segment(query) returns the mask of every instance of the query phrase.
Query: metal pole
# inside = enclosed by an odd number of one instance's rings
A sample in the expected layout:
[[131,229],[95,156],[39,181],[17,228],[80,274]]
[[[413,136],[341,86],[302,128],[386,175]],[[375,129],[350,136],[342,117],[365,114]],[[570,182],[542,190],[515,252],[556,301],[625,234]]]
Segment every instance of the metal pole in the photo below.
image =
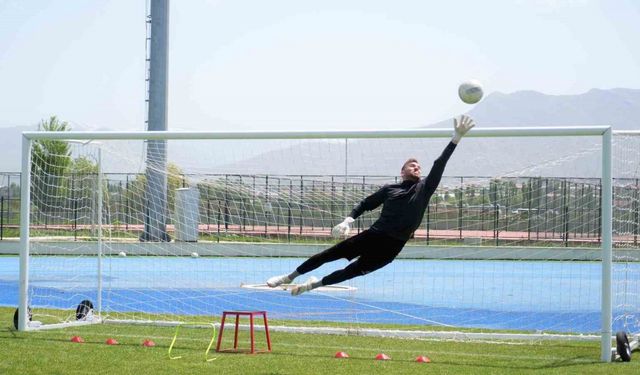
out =
[[511,188],[510,190],[510,185],[507,180],[506,182],[503,186],[503,190],[504,188],[506,196],[505,205],[505,216],[504,214],[505,222],[505,231],[508,237],[509,229],[509,214],[511,210],[510,205],[511,203],[510,198]]
[[98,316],[101,317],[102,305],[102,260],[103,250],[102,227],[103,205],[103,186],[102,163],[102,157],[101,148],[98,148],[98,184],[97,189],[98,195],[97,199],[98,199],[97,211],[98,225],[97,231],[98,237],[98,272],[97,277],[98,281],[97,286],[97,308]]
[[[365,197],[365,190],[366,176],[363,175],[362,177],[361,194],[362,197]],[[360,233],[362,228],[362,219],[360,220],[358,220],[358,228],[357,233]]]
[[463,187],[464,183],[463,181],[463,177],[460,177],[460,188],[458,198],[458,219],[459,235],[459,239],[462,240],[463,222],[463,216],[462,212],[463,206]]
[[[151,0],[151,35],[150,46],[149,79],[148,131],[166,132],[167,128],[168,59],[169,0]],[[146,193],[145,226],[144,231],[140,239],[144,241],[170,241],[166,230],[167,214],[167,139],[155,140],[150,139],[147,143],[147,167],[146,171],[147,179]]]
[[8,175],[7,180],[7,224],[11,225],[12,221],[12,206],[11,201],[12,203],[11,190],[11,175]]
[[[280,201],[278,201],[277,208],[277,213],[275,217],[276,221],[276,229],[278,234],[279,234],[280,222],[281,214]],[[280,186],[280,179],[278,176],[277,180],[276,197],[279,197],[280,191],[281,193]]]
[[289,202],[287,206],[288,207],[287,216],[288,214],[287,225],[287,238],[288,242],[291,242],[291,228],[293,224],[292,211],[291,207],[292,201],[292,191],[293,183],[292,179],[289,179]]
[[309,206],[311,206],[312,207],[310,211],[311,221],[311,230],[313,233],[315,226],[315,217],[316,212],[315,212],[319,205],[319,203],[316,203],[317,197],[315,185],[315,180],[313,179],[312,178],[311,183],[312,183],[310,196],[313,197],[310,201]]
[[558,206],[557,201],[557,190],[555,181],[552,180],[553,198],[552,200],[553,204],[552,226],[552,238],[555,238],[556,226],[556,216],[557,216],[556,212],[559,214]]
[[74,241],[77,241],[77,233],[78,211],[78,204],[77,199],[75,193],[75,174],[72,173],[71,176],[72,181],[71,182],[72,189],[71,190],[72,203],[73,211],[73,221],[74,237]]
[[568,230],[569,212],[568,207],[569,209],[569,192],[570,188],[568,187],[568,183],[565,177],[562,183],[562,229],[563,235],[562,233],[563,240],[565,247],[568,247]]
[[[239,194],[240,208],[239,206],[240,224],[239,222],[240,228],[240,232],[243,233],[246,229],[246,207],[244,194]],[[244,187],[244,186],[241,174],[239,177],[239,184],[241,191],[240,189],[241,193]]]
[[522,186],[527,186],[527,199],[528,205],[527,226],[527,235],[528,241],[531,241],[532,217],[532,196],[533,198],[532,191],[533,184],[531,178],[529,178],[528,184]]
[[612,164],[611,160],[612,154],[612,131],[610,127],[602,136],[602,315],[601,320],[602,324],[601,337],[601,361],[606,362],[611,362],[612,313],[612,288],[611,284],[612,252]]
[[635,197],[634,202],[635,223],[634,230],[634,241],[633,239],[634,246],[638,246],[638,235],[640,231],[640,211],[639,209],[640,205],[638,202],[640,198],[639,190],[640,188],[639,180],[637,179],[636,178],[635,184],[636,188],[634,192]]
[[[58,132],[54,131],[32,131],[22,132],[25,137],[32,139],[95,140],[136,140],[197,139],[333,139],[369,139],[392,138],[447,138],[451,136],[451,129],[445,128],[437,129],[360,130],[343,130],[337,131],[323,130],[301,131],[258,131],[236,132],[186,131],[102,131],[85,132],[81,131]],[[601,136],[609,126],[589,126],[585,127],[527,127],[487,128],[474,129],[467,134],[465,138],[492,137],[554,136]]]
[[345,143],[345,154],[344,175],[343,196],[344,211],[342,217],[346,217],[348,215],[347,190],[346,192],[348,181],[348,139],[346,138],[344,139]]
[[225,174],[224,195],[224,222],[225,234],[228,234],[229,217],[228,200],[228,175]]
[[130,216],[130,204],[129,197],[130,191],[129,180],[129,176],[127,173],[126,177],[126,181],[125,185],[126,189],[125,196],[125,230],[128,231]]
[[[330,213],[330,220],[332,220],[336,212],[335,206],[336,196],[336,189],[335,185],[334,176],[331,176],[331,192]],[[329,227],[334,223],[330,222],[330,226]]]
[[28,295],[27,297],[29,282],[29,234],[30,218],[29,214],[30,202],[30,182],[31,160],[31,142],[27,137],[22,137],[22,157],[21,180],[21,198],[20,221],[20,274],[19,278],[20,282],[19,291],[19,309],[18,330],[23,331],[27,330],[28,312]]
[[[267,174],[265,177],[265,204],[267,207],[272,207],[270,206],[269,197],[269,185],[268,180],[269,176]],[[268,236],[268,219],[267,214],[271,212],[272,212],[272,208],[270,208],[267,213],[266,211],[265,214],[265,220],[264,224],[265,234],[265,238],[269,237]]]
[[0,199],[0,240],[3,240],[4,222],[4,196],[1,196]]
[[485,208],[486,192],[486,188],[484,187],[483,186],[482,191],[481,211],[480,216],[481,227],[480,229],[483,233],[485,229]]
[[220,200],[218,200],[218,209],[217,222],[216,220],[217,226],[217,241],[219,244],[220,240],[220,225],[222,218],[222,205]]

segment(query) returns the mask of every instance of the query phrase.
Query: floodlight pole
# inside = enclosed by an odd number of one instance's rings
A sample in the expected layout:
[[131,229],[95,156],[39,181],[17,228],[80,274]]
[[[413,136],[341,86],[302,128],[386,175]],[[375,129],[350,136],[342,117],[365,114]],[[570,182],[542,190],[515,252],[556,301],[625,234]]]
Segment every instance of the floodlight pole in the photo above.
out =
[[[151,0],[151,31],[149,73],[148,131],[167,131],[168,59],[168,35],[169,13],[169,0]],[[151,140],[147,140],[147,156],[145,200],[145,226],[140,241],[169,241],[170,239],[166,231],[167,215],[167,140]]]

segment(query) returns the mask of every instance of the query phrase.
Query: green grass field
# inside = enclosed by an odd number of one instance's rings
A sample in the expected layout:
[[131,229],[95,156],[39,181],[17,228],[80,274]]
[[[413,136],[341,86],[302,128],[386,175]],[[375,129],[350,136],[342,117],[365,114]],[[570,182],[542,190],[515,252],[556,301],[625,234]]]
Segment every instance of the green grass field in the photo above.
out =
[[[350,336],[310,335],[271,332],[273,353],[253,354],[217,353],[212,349],[208,356],[216,360],[205,362],[205,352],[212,336],[212,330],[182,328],[172,352],[172,356],[183,356],[179,359],[169,359],[168,350],[176,328],[121,325],[99,325],[23,333],[13,329],[13,308],[0,308],[0,374],[243,374],[409,374],[418,373],[443,374],[640,374],[640,362],[603,364],[599,362],[599,346],[597,342],[556,342],[550,341],[524,342],[472,342],[393,339]],[[433,362],[428,364],[418,363],[413,360],[419,355],[427,355]],[[391,357],[390,361],[375,361],[374,356],[382,351]],[[231,346],[232,332],[225,329],[224,347]],[[248,347],[248,332],[242,331],[240,337],[241,346]],[[334,359],[336,351],[345,351],[351,356],[347,359]],[[265,347],[263,332],[256,332],[258,347]],[[151,339],[156,342],[156,347],[144,347],[140,344],[146,339]],[[73,343],[69,340],[75,335],[81,336],[86,343]],[[108,338],[115,338],[120,345],[111,346],[104,344]]]

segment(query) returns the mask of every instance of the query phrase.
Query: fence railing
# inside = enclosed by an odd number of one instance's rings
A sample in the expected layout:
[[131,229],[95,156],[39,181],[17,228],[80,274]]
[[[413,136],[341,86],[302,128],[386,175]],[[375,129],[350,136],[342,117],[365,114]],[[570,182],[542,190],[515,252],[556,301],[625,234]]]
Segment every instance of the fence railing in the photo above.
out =
[[[489,177],[445,177],[431,200],[420,227],[415,234],[415,240],[429,243],[438,239],[462,240],[476,237],[497,245],[510,241],[556,241],[567,247],[571,243],[591,243],[597,245],[600,240],[601,185],[599,179],[522,177],[494,179]],[[349,213],[353,206],[384,184],[398,182],[395,176],[288,176],[221,174],[182,174],[169,179],[168,225],[173,221],[174,189],[184,187],[198,188],[200,195],[200,232],[220,237],[221,233],[235,232],[267,237],[275,233],[286,233],[287,237],[302,236],[310,231],[325,236],[329,229]],[[44,195],[32,200],[34,205],[31,224],[44,231],[51,228],[64,228],[76,238],[94,220],[96,206],[91,204],[93,189],[86,186],[87,176],[68,176],[71,188],[63,189],[51,196]],[[105,196],[103,223],[127,231],[139,231],[144,222],[143,174],[103,174],[107,189]],[[640,186],[638,179],[614,179],[613,201],[614,239],[616,243],[637,245],[640,232],[639,206]],[[20,173],[0,173],[0,240],[18,236],[20,197]],[[360,217],[354,227],[359,231],[368,227],[377,219],[378,210]]]

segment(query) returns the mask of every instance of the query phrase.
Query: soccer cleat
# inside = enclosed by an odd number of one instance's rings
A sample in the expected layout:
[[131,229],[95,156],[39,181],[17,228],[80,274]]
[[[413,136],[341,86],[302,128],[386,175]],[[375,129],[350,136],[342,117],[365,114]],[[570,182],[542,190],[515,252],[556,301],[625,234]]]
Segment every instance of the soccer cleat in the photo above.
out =
[[283,284],[290,283],[291,280],[289,279],[288,275],[281,275],[279,276],[275,276],[268,279],[266,283],[269,287],[274,288]]
[[313,285],[312,284],[318,281],[318,279],[312,276],[305,283],[297,285],[291,289],[291,292],[292,296],[296,296],[305,292],[309,291],[313,289]]

